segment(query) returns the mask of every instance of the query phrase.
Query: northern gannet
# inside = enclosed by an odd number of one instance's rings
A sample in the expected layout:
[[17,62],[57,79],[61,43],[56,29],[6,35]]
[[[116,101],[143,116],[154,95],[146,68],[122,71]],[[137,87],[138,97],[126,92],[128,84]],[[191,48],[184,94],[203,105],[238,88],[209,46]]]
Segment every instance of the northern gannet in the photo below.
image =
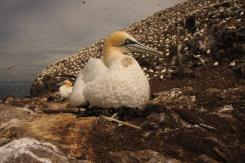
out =
[[73,87],[72,86],[72,82],[68,80],[66,80],[60,83],[61,86],[59,88],[59,93],[61,97],[61,98],[65,99],[70,97]]
[[69,101],[71,106],[82,106],[89,103],[92,107],[93,106],[104,108],[118,108],[123,106],[130,107],[139,107],[145,104],[149,99],[150,93],[150,89],[148,80],[140,66],[136,60],[131,56],[125,54],[135,51],[136,52],[144,52],[150,54],[162,54],[161,52],[145,46],[139,42],[126,32],[120,31],[116,31],[109,36],[105,41],[103,51],[103,55],[102,59],[90,58],[84,68],[79,73],[75,82]]

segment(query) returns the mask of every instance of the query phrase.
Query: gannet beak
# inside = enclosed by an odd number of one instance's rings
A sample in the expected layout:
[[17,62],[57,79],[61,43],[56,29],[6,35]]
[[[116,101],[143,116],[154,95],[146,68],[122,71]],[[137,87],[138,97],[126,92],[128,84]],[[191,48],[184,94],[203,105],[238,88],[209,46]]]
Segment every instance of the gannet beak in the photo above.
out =
[[126,47],[132,51],[139,52],[141,52],[156,55],[154,54],[162,55],[163,53],[163,52],[156,50],[152,48],[146,46],[138,42],[134,42],[136,43],[126,45]]

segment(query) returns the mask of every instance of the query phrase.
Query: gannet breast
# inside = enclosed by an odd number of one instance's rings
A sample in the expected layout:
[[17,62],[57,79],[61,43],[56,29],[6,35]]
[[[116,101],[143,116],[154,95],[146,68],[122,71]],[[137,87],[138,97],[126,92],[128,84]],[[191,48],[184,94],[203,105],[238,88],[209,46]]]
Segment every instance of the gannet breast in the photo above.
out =
[[70,97],[73,87],[61,86],[59,89],[59,93],[62,98],[66,98]]
[[97,77],[98,77],[102,75],[108,71],[108,69],[101,59],[94,58],[90,58],[88,61],[88,62],[82,71],[83,71],[83,81],[86,83],[93,80]]
[[117,59],[113,61],[108,70],[105,74],[95,78],[92,81],[88,82],[84,88],[84,95],[86,99],[90,104],[90,105],[105,108],[116,108],[124,106],[131,107],[138,107],[145,104],[149,100],[150,92],[149,83],[143,71],[136,60],[132,57],[128,56],[124,56]]

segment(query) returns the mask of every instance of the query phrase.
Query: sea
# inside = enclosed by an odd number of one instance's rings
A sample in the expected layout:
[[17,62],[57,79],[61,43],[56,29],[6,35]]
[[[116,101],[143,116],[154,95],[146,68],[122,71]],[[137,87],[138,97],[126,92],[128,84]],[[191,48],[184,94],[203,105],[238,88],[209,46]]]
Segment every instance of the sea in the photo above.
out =
[[32,81],[0,81],[0,100],[1,100],[5,97],[10,95],[12,96],[21,97],[30,96],[30,90],[32,83]]

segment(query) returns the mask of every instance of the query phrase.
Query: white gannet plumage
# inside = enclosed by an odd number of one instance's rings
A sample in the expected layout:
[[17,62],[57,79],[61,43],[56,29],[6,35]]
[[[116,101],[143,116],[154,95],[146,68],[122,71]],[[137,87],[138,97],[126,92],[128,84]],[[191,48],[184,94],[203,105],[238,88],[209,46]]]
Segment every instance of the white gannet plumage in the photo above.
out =
[[111,34],[105,41],[103,52],[103,59],[98,59],[90,58],[88,62],[85,66],[79,73],[75,82],[72,93],[70,97],[70,106],[78,106],[85,105],[88,103],[93,106],[104,108],[118,108],[123,106],[132,107],[138,107],[143,105],[149,100],[150,94],[150,89],[148,80],[140,66],[136,60],[132,57],[125,54],[133,51],[160,54],[161,52],[155,50],[145,46],[136,41],[132,36],[125,32],[121,31],[118,31]]
[[65,99],[70,97],[73,87],[72,86],[72,82],[68,80],[66,80],[61,83],[59,84],[63,84],[59,87],[59,93],[61,98]]
[[108,69],[102,61],[101,59],[91,58],[90,58],[84,68],[79,73],[76,79],[74,84],[72,93],[71,94],[69,102],[71,106],[77,106],[86,105],[87,103],[87,101],[84,96],[84,92],[83,92],[86,85],[86,83],[88,83],[97,77],[98,77],[104,74],[108,71]]

